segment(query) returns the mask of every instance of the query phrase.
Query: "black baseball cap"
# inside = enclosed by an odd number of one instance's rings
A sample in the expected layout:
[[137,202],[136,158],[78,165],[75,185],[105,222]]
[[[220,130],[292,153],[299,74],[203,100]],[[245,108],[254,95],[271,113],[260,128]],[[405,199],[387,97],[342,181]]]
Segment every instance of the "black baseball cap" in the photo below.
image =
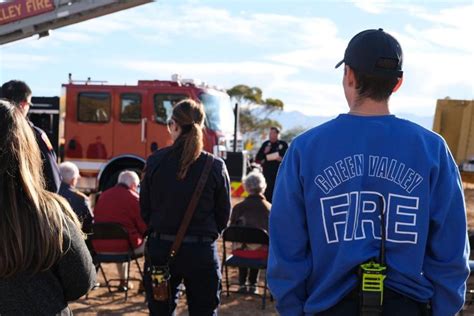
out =
[[368,75],[388,77],[402,77],[403,73],[402,69],[403,57],[402,49],[398,41],[391,35],[383,31],[383,28],[376,29],[371,29],[360,32],[351,39],[345,51],[344,58],[334,67],[337,68],[344,63],[359,72]]

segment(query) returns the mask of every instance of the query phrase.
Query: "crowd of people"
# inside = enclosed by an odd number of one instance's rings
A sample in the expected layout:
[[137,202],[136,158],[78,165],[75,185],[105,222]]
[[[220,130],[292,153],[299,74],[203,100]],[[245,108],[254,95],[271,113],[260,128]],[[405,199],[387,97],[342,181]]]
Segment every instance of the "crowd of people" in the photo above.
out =
[[[58,163],[47,135],[26,119],[33,92],[24,82],[13,80],[3,84],[0,105],[0,315],[69,315],[68,302],[79,298],[96,285],[96,269],[85,241],[94,223],[111,222],[120,224],[127,232],[135,254],[145,254],[144,290],[151,315],[173,315],[179,290],[184,283],[189,315],[216,315],[220,301],[221,273],[216,241],[228,225],[258,228],[269,231],[270,248],[249,244],[233,244],[234,256],[268,258],[268,283],[279,313],[286,315],[454,315],[463,307],[468,270],[469,247],[466,230],[466,213],[459,173],[445,142],[437,135],[391,114],[389,108],[389,97],[401,86],[403,54],[399,42],[389,34],[380,29],[363,31],[352,38],[338,67],[344,63],[343,89],[350,111],[299,136],[289,146],[279,139],[280,130],[274,126],[256,156],[264,171],[253,170],[242,181],[249,196],[232,208],[229,177],[224,160],[203,151],[204,107],[190,98],[175,104],[167,124],[174,145],[157,150],[148,158],[141,179],[132,169],[121,172],[115,186],[101,193],[92,211],[89,197],[75,189],[80,173],[77,166],[69,162]],[[239,268],[239,293],[257,293],[259,270]],[[128,242],[97,240],[91,245],[95,253],[118,254],[128,251]],[[121,292],[129,289],[126,264],[117,264]]]

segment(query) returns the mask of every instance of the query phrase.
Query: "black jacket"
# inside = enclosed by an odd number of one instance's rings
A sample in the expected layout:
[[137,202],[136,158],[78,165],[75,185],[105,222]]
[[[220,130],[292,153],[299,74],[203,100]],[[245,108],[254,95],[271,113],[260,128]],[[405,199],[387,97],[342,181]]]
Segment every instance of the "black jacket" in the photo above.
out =
[[86,195],[76,190],[66,183],[62,182],[59,190],[58,194],[64,197],[69,203],[71,207],[78,217],[82,224],[82,228],[84,232],[89,232],[91,228],[93,222],[93,218],[92,213],[89,207],[88,198]]
[[[266,159],[266,155],[273,153],[278,152],[281,157],[283,157],[288,149],[288,145],[285,141],[279,140],[274,143],[272,143],[268,140],[263,143],[256,156],[257,162],[261,163],[263,167],[263,173],[268,183],[269,182],[274,182],[281,162],[276,160],[268,161]],[[267,146],[270,148],[269,152],[265,155],[265,149]]]
[[[178,163],[181,156],[181,151],[173,147],[167,147],[157,151],[148,158],[145,169],[145,175],[141,183],[140,198],[141,215],[147,225],[155,232],[176,235],[199,178],[204,168],[207,153],[202,152],[198,159],[191,165],[184,180],[177,180]],[[214,157],[214,162],[209,176],[188,229],[186,235],[207,236],[216,239],[227,225],[231,209],[230,196],[230,185],[228,173],[225,164],[221,159]]]
[[33,130],[41,153],[41,157],[43,162],[43,171],[46,184],[46,189],[51,192],[58,193],[60,187],[61,181],[59,170],[57,163],[57,158],[52,146],[45,132],[41,129],[35,126],[30,122],[30,126],[31,126]]

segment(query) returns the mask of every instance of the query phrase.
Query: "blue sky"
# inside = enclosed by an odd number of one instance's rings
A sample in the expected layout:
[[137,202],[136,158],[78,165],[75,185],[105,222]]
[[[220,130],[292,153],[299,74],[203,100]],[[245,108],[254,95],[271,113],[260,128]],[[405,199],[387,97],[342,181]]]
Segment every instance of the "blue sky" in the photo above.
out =
[[39,40],[35,37],[0,46],[0,82],[16,79],[27,81],[36,96],[53,96],[61,94],[61,84],[67,82],[68,73],[72,73],[74,79],[105,80],[112,84],[136,84],[139,79],[169,79],[173,73],[179,73],[185,78],[197,78],[226,89],[240,83],[263,88],[264,97],[279,98],[284,101],[286,110],[297,110],[308,115],[332,116],[348,110],[341,85],[342,68],[335,70],[334,65],[342,58],[346,45],[352,36],[364,29],[382,27],[400,41],[405,55],[404,68],[405,74],[403,87],[390,99],[392,112],[430,116],[434,115],[436,99],[448,96],[454,99],[473,99],[474,89],[472,75],[474,71],[474,44],[472,32],[474,28],[474,5],[471,1],[273,1],[178,1],[164,0],[52,31],[50,36]]

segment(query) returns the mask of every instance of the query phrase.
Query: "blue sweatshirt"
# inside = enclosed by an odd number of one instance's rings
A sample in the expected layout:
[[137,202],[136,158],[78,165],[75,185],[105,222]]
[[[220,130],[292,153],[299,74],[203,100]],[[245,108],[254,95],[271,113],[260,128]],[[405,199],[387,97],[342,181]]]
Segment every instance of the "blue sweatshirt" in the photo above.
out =
[[431,302],[434,315],[453,315],[463,307],[466,281],[469,274],[468,262],[469,252],[465,206],[462,185],[457,167],[444,140],[438,135],[415,124],[392,115],[367,117],[342,114],[327,123],[312,129],[294,139],[283,161],[278,174],[270,217],[270,246],[268,266],[268,284],[277,302],[277,310],[282,316],[313,314],[334,306],[358,284],[356,269],[360,264],[379,256],[381,241],[380,208],[385,214],[387,276],[385,286],[420,302]]

